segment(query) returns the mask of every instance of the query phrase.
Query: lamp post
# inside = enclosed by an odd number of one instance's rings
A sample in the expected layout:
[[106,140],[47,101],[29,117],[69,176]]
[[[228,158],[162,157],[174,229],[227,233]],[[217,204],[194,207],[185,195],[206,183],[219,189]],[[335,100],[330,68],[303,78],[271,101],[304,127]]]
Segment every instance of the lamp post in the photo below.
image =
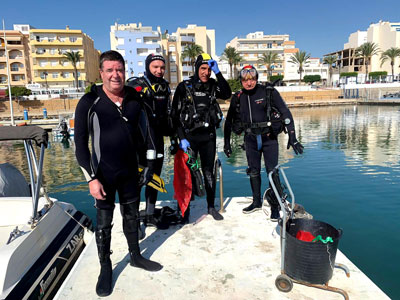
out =
[[44,77],[45,80],[46,92],[46,94],[48,90],[48,86],[47,79],[48,73],[45,71],[44,70],[43,74],[45,78]]
[[338,54],[337,64],[339,75],[339,84],[338,84],[340,88],[340,83],[341,79],[340,75],[341,71],[341,56],[342,55]]

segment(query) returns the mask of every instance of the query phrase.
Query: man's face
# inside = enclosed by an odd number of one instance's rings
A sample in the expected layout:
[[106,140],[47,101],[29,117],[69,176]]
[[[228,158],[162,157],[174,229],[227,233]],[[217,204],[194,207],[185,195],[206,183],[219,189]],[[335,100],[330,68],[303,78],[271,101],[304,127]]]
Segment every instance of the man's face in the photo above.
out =
[[125,80],[125,70],[124,66],[121,62],[117,61],[104,61],[101,70],[100,68],[100,73],[103,83],[103,87],[109,92],[113,94],[120,94],[124,88]]
[[149,69],[152,75],[153,75],[156,77],[161,78],[164,76],[165,72],[165,64],[163,61],[159,60],[154,60],[156,61],[152,61],[149,66]]
[[254,89],[255,85],[256,87],[257,81],[255,78],[249,78],[247,79],[243,79],[241,80],[242,86],[243,86],[245,90],[250,90]]
[[209,79],[211,75],[211,70],[208,64],[202,64],[199,68],[198,75],[201,82],[206,83]]

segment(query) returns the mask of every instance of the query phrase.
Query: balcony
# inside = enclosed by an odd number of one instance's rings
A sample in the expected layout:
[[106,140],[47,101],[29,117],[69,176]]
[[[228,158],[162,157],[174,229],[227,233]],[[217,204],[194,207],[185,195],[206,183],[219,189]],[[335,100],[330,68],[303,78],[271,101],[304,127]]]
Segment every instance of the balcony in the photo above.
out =
[[180,36],[181,43],[182,42],[186,42],[193,43],[195,42],[195,38],[191,36]]
[[182,66],[182,72],[193,72],[192,66]]
[[36,40],[30,40],[30,44],[33,46],[81,46],[83,45],[83,41],[82,39],[78,39],[74,42],[70,41],[69,39],[65,39],[65,41],[61,41],[56,39],[56,40],[51,41],[47,40],[38,41]]

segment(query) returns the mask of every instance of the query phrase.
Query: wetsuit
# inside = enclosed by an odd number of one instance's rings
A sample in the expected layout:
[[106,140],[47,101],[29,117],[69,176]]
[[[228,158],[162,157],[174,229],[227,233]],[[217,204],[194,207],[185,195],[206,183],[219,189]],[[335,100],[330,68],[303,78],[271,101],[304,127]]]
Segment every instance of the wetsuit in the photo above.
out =
[[[150,128],[152,131],[154,139],[152,141],[156,150],[157,157],[152,166],[152,171],[156,174],[160,176],[162,169],[164,157],[164,136],[171,136],[173,132],[172,129],[172,124],[169,120],[170,102],[170,94],[169,83],[163,79],[159,79],[157,83],[153,82],[148,77],[141,77],[127,83],[128,85],[134,88],[140,95],[143,100],[144,105],[149,121]],[[146,186],[145,194],[146,202],[146,215],[153,215],[157,198],[158,191],[152,187]],[[145,152],[141,152],[140,157],[140,163],[144,165],[146,162]]]
[[[267,87],[258,84],[250,91],[243,89],[232,97],[224,127],[224,133],[225,145],[229,145],[232,128],[239,125],[239,131],[243,130],[245,134],[244,138],[246,154],[248,165],[247,173],[250,177],[250,181],[253,194],[253,200],[257,206],[261,207],[261,178],[260,174],[261,168],[261,155],[263,155],[266,170],[268,174],[278,163],[278,145],[277,136],[284,126],[289,131],[294,131],[294,124],[292,115],[276,88],[272,90],[271,104],[268,111],[267,91]],[[268,124],[269,117],[268,113],[277,117]],[[276,201],[274,204],[279,205]],[[286,120],[285,124],[282,121]]]
[[[96,200],[96,207],[100,209],[114,209],[115,194],[118,190],[120,204],[139,202],[138,170],[137,153],[139,147],[144,146],[144,141],[141,145],[138,141],[143,141],[143,134],[138,131],[139,121],[144,113],[141,107],[139,95],[135,90],[129,87],[125,87],[125,97],[120,108],[110,100],[103,90],[102,86],[94,85],[90,93],[85,94],[78,103],[75,114],[75,132],[76,156],[79,164],[88,182],[97,178],[102,184],[106,193],[106,200]],[[92,145],[91,152],[88,146],[89,136],[91,137]]]
[[[177,129],[178,136],[180,140],[187,139],[196,157],[200,154],[201,166],[203,173],[207,198],[208,208],[214,208],[215,192],[215,182],[214,165],[216,150],[216,128],[219,124],[215,117],[215,111],[212,102],[217,100],[212,98],[227,99],[231,96],[231,89],[221,73],[216,74],[217,81],[211,78],[205,83],[201,82],[196,75],[187,81],[182,82],[178,85],[173,99],[172,110],[175,125]],[[190,93],[192,100],[188,100],[188,93]],[[185,123],[185,119],[190,121]],[[193,118],[195,113],[197,116]]]

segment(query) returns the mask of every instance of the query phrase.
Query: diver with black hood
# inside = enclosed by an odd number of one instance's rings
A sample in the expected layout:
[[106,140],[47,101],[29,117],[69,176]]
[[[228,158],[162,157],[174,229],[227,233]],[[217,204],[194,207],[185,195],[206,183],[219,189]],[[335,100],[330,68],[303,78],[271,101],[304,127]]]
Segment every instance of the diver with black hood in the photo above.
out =
[[[264,86],[257,83],[258,73],[254,66],[249,65],[240,70],[239,77],[243,88],[232,96],[231,102],[225,122],[224,129],[224,151],[228,158],[232,154],[232,150],[230,142],[231,131],[237,134],[244,132],[244,143],[248,165],[247,174],[250,178],[250,182],[253,195],[253,201],[249,206],[243,209],[243,213],[248,214],[261,209],[262,205],[261,196],[261,157],[263,156],[267,173],[271,172],[278,163],[278,135],[284,130],[288,135],[288,140],[287,149],[292,148],[296,154],[303,154],[303,147],[297,140],[295,132],[294,120],[290,111],[278,91],[274,88],[273,84],[268,83]],[[271,211],[270,220],[277,221],[279,217],[279,204],[272,190],[268,189],[266,197],[271,207]],[[275,172],[273,178],[276,186],[280,186],[279,176]]]
[[[229,85],[221,73],[218,68],[217,62],[206,53],[199,55],[195,63],[195,74],[189,80],[185,80],[178,85],[173,99],[172,108],[172,114],[175,127],[180,141],[179,145],[182,150],[187,152],[188,148],[192,150],[195,158],[200,154],[201,166],[204,179],[207,198],[208,214],[211,214],[215,220],[222,220],[223,216],[216,210],[214,205],[215,197],[215,181],[214,166],[216,151],[216,130],[220,125],[223,116],[216,99],[228,99],[231,95],[231,90]],[[184,216],[184,221],[188,222],[190,211],[188,206]],[[210,78],[212,70],[215,74],[217,80]]]
[[[156,151],[156,160],[150,160],[145,158],[145,153],[141,153],[139,161],[142,165],[146,164],[154,173],[160,176],[162,169],[164,157],[164,136],[173,136],[173,130],[172,121],[170,117],[171,106],[170,97],[171,92],[169,87],[169,83],[163,77],[165,73],[165,60],[163,56],[158,54],[149,54],[145,61],[145,75],[141,77],[133,77],[128,80],[127,85],[133,87],[141,96],[148,116],[150,128],[152,132],[154,147]],[[165,225],[154,217],[155,207],[158,191],[150,186],[146,186],[145,192],[146,204],[146,216],[144,222],[146,226],[152,226],[161,229],[166,229]],[[177,144],[176,140],[172,137],[171,143]]]

